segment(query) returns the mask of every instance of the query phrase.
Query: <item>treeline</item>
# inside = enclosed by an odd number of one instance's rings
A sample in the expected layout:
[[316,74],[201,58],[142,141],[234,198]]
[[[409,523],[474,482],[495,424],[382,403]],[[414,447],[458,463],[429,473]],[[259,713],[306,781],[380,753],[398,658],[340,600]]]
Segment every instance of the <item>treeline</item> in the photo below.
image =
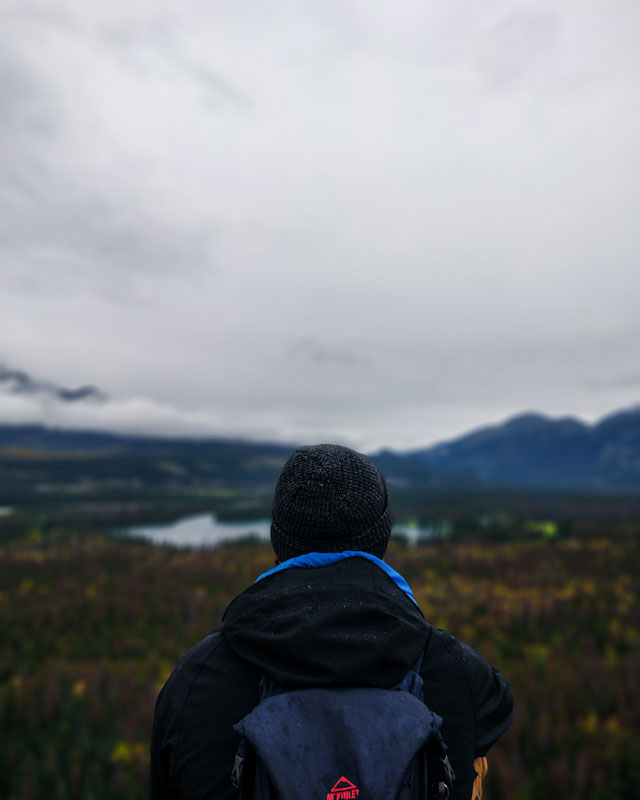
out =
[[[619,537],[640,531],[640,493],[616,494],[537,490],[497,487],[480,489],[435,487],[422,489],[389,486],[390,508],[397,531],[413,525],[438,531],[455,540],[481,538],[499,540],[547,538]],[[104,484],[89,479],[68,483],[34,483],[19,491],[2,482],[0,457],[0,542],[22,537],[24,531],[35,527],[47,534],[57,529],[111,531],[119,527],[170,522],[194,514],[213,513],[222,521],[244,521],[270,518],[274,488],[171,486],[149,488]],[[2,506],[13,513],[2,513]]]
[[[78,533],[58,527],[45,532],[33,527],[0,546],[0,797],[10,800],[140,798],[148,792],[148,752],[155,697],[177,659],[217,624],[231,599],[274,562],[268,545],[231,545],[208,551],[182,551]],[[440,542],[413,549],[392,544],[388,559],[408,580],[426,617],[477,648],[509,677],[516,700],[516,719],[510,731],[490,753],[487,795],[491,800],[583,799],[632,800],[640,787],[640,538],[632,534],[613,537],[595,535],[583,538]]]

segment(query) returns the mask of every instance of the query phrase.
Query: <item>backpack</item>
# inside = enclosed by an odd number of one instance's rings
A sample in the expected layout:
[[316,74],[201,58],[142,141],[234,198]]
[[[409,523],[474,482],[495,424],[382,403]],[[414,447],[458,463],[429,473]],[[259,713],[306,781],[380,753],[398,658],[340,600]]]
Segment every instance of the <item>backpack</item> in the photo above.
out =
[[440,732],[442,719],[425,705],[422,694],[423,682],[418,669],[411,669],[400,683],[390,689],[325,687],[288,690],[265,676],[260,683],[260,703],[233,728],[241,738],[231,779],[242,800],[411,800],[447,800],[455,777],[447,756],[447,749]]

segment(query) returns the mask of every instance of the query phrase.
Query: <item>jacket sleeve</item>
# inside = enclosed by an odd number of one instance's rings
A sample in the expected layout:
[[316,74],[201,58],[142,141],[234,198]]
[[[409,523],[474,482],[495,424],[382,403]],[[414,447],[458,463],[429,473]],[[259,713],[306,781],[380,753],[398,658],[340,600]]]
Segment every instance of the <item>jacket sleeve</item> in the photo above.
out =
[[217,630],[192,648],[177,665],[159,696],[156,706],[151,751],[151,800],[235,800],[237,793],[230,780],[239,739],[232,727],[258,703],[260,673],[232,653]]
[[170,739],[167,735],[167,728],[170,724],[167,715],[165,699],[163,689],[158,698],[156,704],[151,744],[150,779],[150,800],[179,800],[179,795],[172,785],[170,775],[170,764],[171,750]]
[[514,708],[512,693],[506,678],[486,661],[473,648],[461,643],[463,661],[471,689],[475,712],[476,746],[475,757],[482,757],[502,734],[507,730],[513,720]]
[[[214,633],[194,646],[178,663],[160,693],[156,702],[151,745],[150,784],[150,800],[181,800],[185,795],[183,783],[184,779],[184,758],[185,722],[184,717],[189,698],[194,692],[194,685],[202,672],[203,664],[219,644],[219,637]],[[203,789],[209,785],[206,780],[199,781]],[[186,722],[188,727],[192,721],[189,717]],[[195,735],[202,733],[199,727]]]

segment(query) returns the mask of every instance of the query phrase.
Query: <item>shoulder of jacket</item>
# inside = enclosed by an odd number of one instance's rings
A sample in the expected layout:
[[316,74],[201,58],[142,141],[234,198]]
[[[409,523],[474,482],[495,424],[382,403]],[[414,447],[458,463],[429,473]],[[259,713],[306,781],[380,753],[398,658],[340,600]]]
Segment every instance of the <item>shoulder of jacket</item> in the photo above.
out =
[[219,630],[215,630],[188,650],[179,660],[164,685],[159,695],[157,704],[178,723],[188,696],[191,685],[197,680],[203,666],[223,641]]
[[174,770],[181,737],[183,716],[192,686],[197,681],[203,666],[213,655],[223,641],[220,631],[216,629],[188,650],[177,663],[159,695],[156,707],[156,718],[161,739],[172,742],[170,750],[170,768]]
[[471,647],[461,642],[455,637],[444,630],[431,626],[432,630],[432,636],[439,642],[450,658],[454,660],[463,670],[467,676],[467,679],[470,680],[478,668],[489,668],[490,666],[480,654]]
[[443,648],[456,660],[460,660],[460,651],[462,646],[459,640],[445,630],[436,627],[430,623],[427,623],[430,629],[431,635],[434,640],[438,641]]
[[179,662],[177,666],[184,662],[188,662],[192,663],[206,660],[217,647],[221,644],[222,640],[221,629],[217,628],[201,640],[188,650]]
[[460,642],[457,638],[450,634],[445,630],[430,625],[431,631],[430,642],[438,642],[450,666],[456,666],[461,672],[464,677],[474,709],[475,715],[475,696],[474,661],[481,658],[478,654],[469,647]]

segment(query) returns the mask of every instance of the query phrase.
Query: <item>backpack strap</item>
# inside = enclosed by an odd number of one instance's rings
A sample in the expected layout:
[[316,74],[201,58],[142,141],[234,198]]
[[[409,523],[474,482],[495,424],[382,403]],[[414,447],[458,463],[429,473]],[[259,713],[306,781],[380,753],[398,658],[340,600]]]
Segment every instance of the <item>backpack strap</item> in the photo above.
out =
[[[430,743],[427,755],[427,773],[429,777],[429,798],[436,800],[448,800],[455,778],[455,774],[449,761],[447,753],[448,749],[439,729],[437,733]],[[420,677],[420,685],[422,685],[421,671],[427,646],[426,643],[419,653],[412,667],[412,671]],[[420,699],[424,702],[422,691],[420,691]]]
[[439,730],[429,744],[427,755],[427,771],[429,778],[429,799],[434,798],[434,800],[448,800],[455,780],[455,774],[449,760],[447,753],[447,747]]

